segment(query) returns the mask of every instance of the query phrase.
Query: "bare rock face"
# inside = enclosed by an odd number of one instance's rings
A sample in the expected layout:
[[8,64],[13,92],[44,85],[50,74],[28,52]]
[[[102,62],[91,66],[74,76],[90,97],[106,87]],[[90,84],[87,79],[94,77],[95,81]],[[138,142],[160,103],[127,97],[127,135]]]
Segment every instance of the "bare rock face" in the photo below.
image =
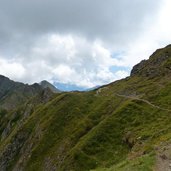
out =
[[11,126],[12,127],[10,120],[7,125],[7,126],[2,133],[1,137],[1,141],[3,141],[9,134],[11,130]]
[[7,147],[2,150],[4,151],[0,151],[0,169],[1,171],[5,171],[8,170],[9,164],[10,164],[9,160],[10,161],[12,162],[20,149],[21,149],[24,143],[28,136],[28,133],[20,131],[14,138],[13,136],[13,141],[6,146]]
[[140,76],[152,78],[160,76],[163,76],[167,74],[171,73],[171,45],[168,46],[162,49],[158,49],[157,51],[152,54],[149,60],[144,60],[142,61],[138,64],[134,66],[131,72],[131,76]]

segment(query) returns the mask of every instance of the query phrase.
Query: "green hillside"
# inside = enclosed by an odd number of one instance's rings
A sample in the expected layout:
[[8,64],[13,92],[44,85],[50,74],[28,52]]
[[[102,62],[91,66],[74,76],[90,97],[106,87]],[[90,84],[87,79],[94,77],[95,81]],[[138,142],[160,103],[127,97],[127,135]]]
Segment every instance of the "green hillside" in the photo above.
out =
[[59,93],[55,94],[49,90],[37,92],[32,96],[23,100],[23,103],[10,110],[1,109],[0,114],[0,171],[7,171],[90,171],[88,170],[97,171],[164,171],[170,169],[171,159],[171,63],[171,45],[159,50],[158,50],[151,56],[149,60],[143,61],[134,67],[130,77],[121,80],[88,92],[77,92]]

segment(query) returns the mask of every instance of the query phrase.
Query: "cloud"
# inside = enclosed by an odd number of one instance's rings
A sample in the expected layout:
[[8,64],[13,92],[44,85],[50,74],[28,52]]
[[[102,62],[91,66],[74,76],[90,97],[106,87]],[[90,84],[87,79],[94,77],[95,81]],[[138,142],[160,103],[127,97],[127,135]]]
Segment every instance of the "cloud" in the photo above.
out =
[[28,38],[24,42],[26,45],[29,38],[31,43],[33,39],[37,38],[43,34],[56,32],[56,31],[60,34],[72,33],[73,34],[79,34],[90,39],[94,39],[98,38],[102,39],[106,41],[112,41],[118,44],[123,43],[129,39],[132,38],[132,39],[140,32],[144,22],[149,16],[154,14],[158,6],[160,1],[150,0],[132,0],[130,4],[130,0],[122,0],[118,1],[114,0],[101,1],[95,0],[94,1],[88,0],[85,1],[81,0],[48,0],[50,1],[42,0],[31,0],[27,1],[17,0],[9,1],[11,0],[0,0],[0,21],[1,25],[0,32],[1,41],[5,42],[12,41],[12,45],[16,40],[20,40],[24,41],[24,38]]
[[105,48],[102,42],[97,40],[93,42],[81,37],[71,35],[67,35],[63,36],[57,34],[47,35],[36,41],[32,48],[30,48],[29,53],[25,54],[19,53],[15,59],[15,60],[22,65],[25,70],[25,73],[20,81],[32,83],[36,81],[40,81],[46,79],[52,82],[58,82],[72,84],[83,87],[92,87],[96,85],[101,85],[120,78],[124,75],[124,76],[129,74],[125,71],[121,72],[121,76],[118,76],[118,72],[114,73],[110,70],[111,67],[116,66],[123,66],[122,62],[118,60],[113,58],[109,49]]
[[170,4],[169,0],[143,0],[131,0],[122,0],[118,1],[114,0],[100,1],[96,0],[92,1],[88,0],[84,1],[78,0],[51,0],[47,1],[43,0],[31,0],[27,1],[19,0],[0,0],[0,56],[0,73],[10,77],[13,79],[29,83],[38,82],[44,79],[54,82],[58,82],[85,87],[91,87],[97,85],[105,84],[129,75],[129,68],[141,60],[148,57],[155,49],[169,42],[170,37],[168,37],[171,25],[169,21],[170,17],[170,12],[169,8]]
[[141,31],[141,35],[138,36],[135,41],[131,42],[125,47],[124,46],[123,52],[121,55],[121,62],[122,60],[126,67],[126,65],[131,67],[137,63],[141,60],[146,59],[150,58],[149,57],[156,49],[164,47],[171,43],[171,36],[170,32],[171,28],[171,24],[170,20],[171,14],[170,8],[171,6],[171,2],[168,0],[163,0],[161,6],[158,11],[156,15],[151,18],[154,20],[148,20],[144,27],[143,31]]
[[14,62],[16,61],[10,60],[9,61],[2,59],[4,58],[0,57],[0,74],[5,75],[7,75],[12,78],[15,78],[15,80],[19,80],[22,79],[25,74],[25,68],[19,63]]

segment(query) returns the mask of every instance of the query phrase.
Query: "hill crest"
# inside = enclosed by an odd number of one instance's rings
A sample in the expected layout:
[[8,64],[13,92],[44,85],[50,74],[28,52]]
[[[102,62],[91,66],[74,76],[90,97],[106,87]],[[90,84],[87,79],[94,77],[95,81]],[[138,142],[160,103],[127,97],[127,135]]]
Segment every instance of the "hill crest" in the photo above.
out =
[[150,57],[148,60],[143,60],[138,64],[134,66],[131,72],[131,76],[141,76],[150,78],[161,77],[166,75],[171,74],[171,45],[169,45],[164,48],[156,50]]

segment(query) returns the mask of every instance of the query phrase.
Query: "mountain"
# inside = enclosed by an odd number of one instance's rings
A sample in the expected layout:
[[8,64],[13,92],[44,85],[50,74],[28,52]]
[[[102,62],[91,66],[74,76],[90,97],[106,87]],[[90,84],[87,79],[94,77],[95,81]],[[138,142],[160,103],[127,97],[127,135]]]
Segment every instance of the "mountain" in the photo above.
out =
[[23,104],[23,102],[34,96],[39,93],[43,90],[42,87],[35,83],[36,84],[30,85],[17,82],[15,82],[4,76],[0,75],[0,108],[6,108],[4,109],[10,110],[15,108],[22,104]]
[[[25,84],[18,82],[13,81],[8,78],[4,76],[0,75],[0,109],[2,108],[7,110],[11,110],[16,108],[24,103],[30,99],[38,95],[38,94],[45,93],[45,92],[51,94],[51,90],[54,93],[58,93],[61,92],[52,85],[46,81],[42,81],[40,85],[37,83],[35,83],[31,85]],[[46,89],[49,88],[49,91]]]
[[[158,50],[150,56],[149,60],[142,61],[132,69],[131,76],[87,92],[68,92],[54,93],[49,97],[47,92],[36,94],[30,98],[23,105],[7,111],[2,109],[0,112],[0,171],[85,171],[148,171],[165,171],[170,170],[171,152],[171,77],[170,69],[171,67],[171,45]],[[6,86],[10,91],[12,82]],[[1,95],[7,89],[1,88]]]
[[61,91],[58,89],[53,85],[47,81],[45,80],[44,80],[40,82],[40,84],[45,90],[45,88],[49,88],[52,92],[57,93],[58,93]]
[[73,84],[69,84],[56,82],[54,83],[56,87],[57,87],[61,90],[66,92],[77,91],[90,91],[98,88],[99,87],[101,86],[95,86],[91,88],[89,88],[78,86]]
[[152,78],[159,77],[167,75],[167,76],[171,74],[171,57],[170,59],[171,51],[171,45],[169,45],[163,49],[159,49],[155,52],[152,55],[149,60],[144,60],[132,68],[131,76],[135,75],[139,75],[139,76]]
[[57,87],[61,90],[66,92],[75,91],[86,91],[87,89],[83,87],[78,86],[73,84],[69,84],[56,82],[54,83],[56,87]]

